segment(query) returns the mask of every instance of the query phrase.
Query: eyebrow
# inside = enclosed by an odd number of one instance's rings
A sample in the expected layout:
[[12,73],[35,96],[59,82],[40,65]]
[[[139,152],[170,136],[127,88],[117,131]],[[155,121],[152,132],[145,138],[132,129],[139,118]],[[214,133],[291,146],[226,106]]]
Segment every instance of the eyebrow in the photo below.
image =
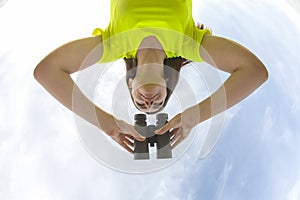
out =
[[159,102],[161,103],[155,103],[152,105],[159,106],[163,105],[163,103],[164,101]]
[[[153,104],[153,107],[151,108],[157,109],[161,108],[160,107],[163,103],[163,101],[157,104]],[[140,104],[137,102],[135,103],[142,109],[146,109],[146,108],[145,104]]]

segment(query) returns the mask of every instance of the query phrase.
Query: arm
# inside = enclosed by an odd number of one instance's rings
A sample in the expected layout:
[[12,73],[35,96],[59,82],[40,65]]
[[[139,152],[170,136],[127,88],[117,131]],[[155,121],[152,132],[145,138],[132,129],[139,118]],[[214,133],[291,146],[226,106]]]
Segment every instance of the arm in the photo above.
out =
[[[244,47],[234,42],[224,38],[209,35],[205,35],[200,47],[199,52],[204,61],[221,70],[231,74],[229,77],[219,89],[210,96],[198,104],[189,108],[176,116],[161,130],[157,134],[161,134],[168,130],[173,128],[172,134],[173,138],[173,148],[181,142],[188,135],[192,128],[198,124],[231,107],[241,101],[252,93],[256,89],[266,81],[268,77],[268,73],[262,62],[252,53]],[[226,99],[224,100],[224,94]]]
[[[84,60],[95,47],[102,41],[101,37],[96,37],[94,38],[87,38],[73,41],[62,46],[58,48],[45,57],[37,66],[34,71],[34,76],[37,81],[54,97],[61,103],[66,107],[94,125],[99,127],[98,120],[87,111],[97,109],[100,116],[105,114],[102,110],[98,108],[81,93],[78,88],[75,84],[70,75],[88,66],[80,66]],[[73,105],[73,89],[76,90],[77,95],[82,103],[83,107],[79,111],[79,107]],[[102,49],[94,49],[94,56],[89,64],[91,65],[96,63],[99,58],[100,60],[102,53]]]
[[[131,146],[130,141],[124,137],[133,138],[129,136],[140,137],[133,127],[122,121],[115,118],[98,107],[83,94],[71,78],[70,74],[94,64],[102,57],[102,45],[100,45],[102,41],[102,36],[97,36],[73,41],[62,46],[52,52],[41,61],[34,70],[34,77],[47,91],[66,107],[84,119],[105,132],[127,150],[131,152],[128,146]],[[84,63],[86,65],[82,66],[81,65],[87,56],[89,61]],[[76,92],[76,99],[72,98],[74,97],[74,92]]]
[[[203,38],[200,48],[200,54],[204,61],[221,70],[231,74],[229,77],[219,89],[209,97],[197,105],[201,114],[199,121],[199,123],[231,107],[244,99],[248,96],[268,79],[268,73],[263,63],[252,53],[244,47],[233,41],[224,38],[208,35]],[[222,100],[225,94],[226,96],[226,102],[222,104]],[[211,110],[212,100],[214,105],[214,110]]]

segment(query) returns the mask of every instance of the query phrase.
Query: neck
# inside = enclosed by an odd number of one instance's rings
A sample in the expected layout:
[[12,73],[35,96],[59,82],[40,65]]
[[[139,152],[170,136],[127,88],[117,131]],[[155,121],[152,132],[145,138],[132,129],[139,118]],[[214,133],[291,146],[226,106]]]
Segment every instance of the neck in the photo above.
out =
[[158,77],[158,76],[163,77],[164,64],[164,60],[166,57],[166,55],[163,50],[159,49],[139,49],[137,53],[137,60],[138,64],[136,76],[141,76],[145,78],[149,78]]
[[166,58],[166,55],[164,51],[160,49],[139,49],[137,53],[137,57],[138,65],[149,64],[151,63],[162,64],[164,63],[164,59]]

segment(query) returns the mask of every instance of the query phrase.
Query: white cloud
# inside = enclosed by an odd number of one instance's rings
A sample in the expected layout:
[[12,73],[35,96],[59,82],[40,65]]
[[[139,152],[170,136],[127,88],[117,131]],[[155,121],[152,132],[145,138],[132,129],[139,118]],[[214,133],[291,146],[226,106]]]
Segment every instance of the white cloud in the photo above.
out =
[[300,198],[300,181],[298,180],[291,189],[288,193],[287,196],[287,200],[299,200]]
[[265,109],[263,124],[264,124],[263,126],[262,135],[261,133],[262,140],[270,140],[272,136],[271,134],[273,133],[274,129],[275,122],[273,121],[276,119],[276,115],[274,114],[274,110],[270,106]]
[[232,160],[228,159],[225,164],[223,171],[223,172],[219,178],[220,185],[219,183],[218,188],[218,189],[216,193],[216,196],[218,200],[222,199],[223,194],[225,190],[225,188],[228,182],[228,178],[230,174],[233,167],[233,163]]

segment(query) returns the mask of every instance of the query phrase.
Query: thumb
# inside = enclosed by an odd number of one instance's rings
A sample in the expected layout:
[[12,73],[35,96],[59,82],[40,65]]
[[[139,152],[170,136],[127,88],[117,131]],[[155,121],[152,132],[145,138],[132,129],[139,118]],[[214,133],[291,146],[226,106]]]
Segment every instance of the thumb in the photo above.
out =
[[122,130],[120,131],[128,134],[134,137],[136,140],[143,141],[147,138],[142,135],[132,126],[123,121],[122,120],[120,124],[119,122],[119,128]]
[[133,130],[133,134],[132,134],[135,139],[139,141],[143,141],[147,138],[145,137],[139,133],[134,129]]
[[171,129],[171,121],[168,122],[161,128],[157,130],[155,130],[155,133],[159,135],[161,135],[165,133],[170,129]]

